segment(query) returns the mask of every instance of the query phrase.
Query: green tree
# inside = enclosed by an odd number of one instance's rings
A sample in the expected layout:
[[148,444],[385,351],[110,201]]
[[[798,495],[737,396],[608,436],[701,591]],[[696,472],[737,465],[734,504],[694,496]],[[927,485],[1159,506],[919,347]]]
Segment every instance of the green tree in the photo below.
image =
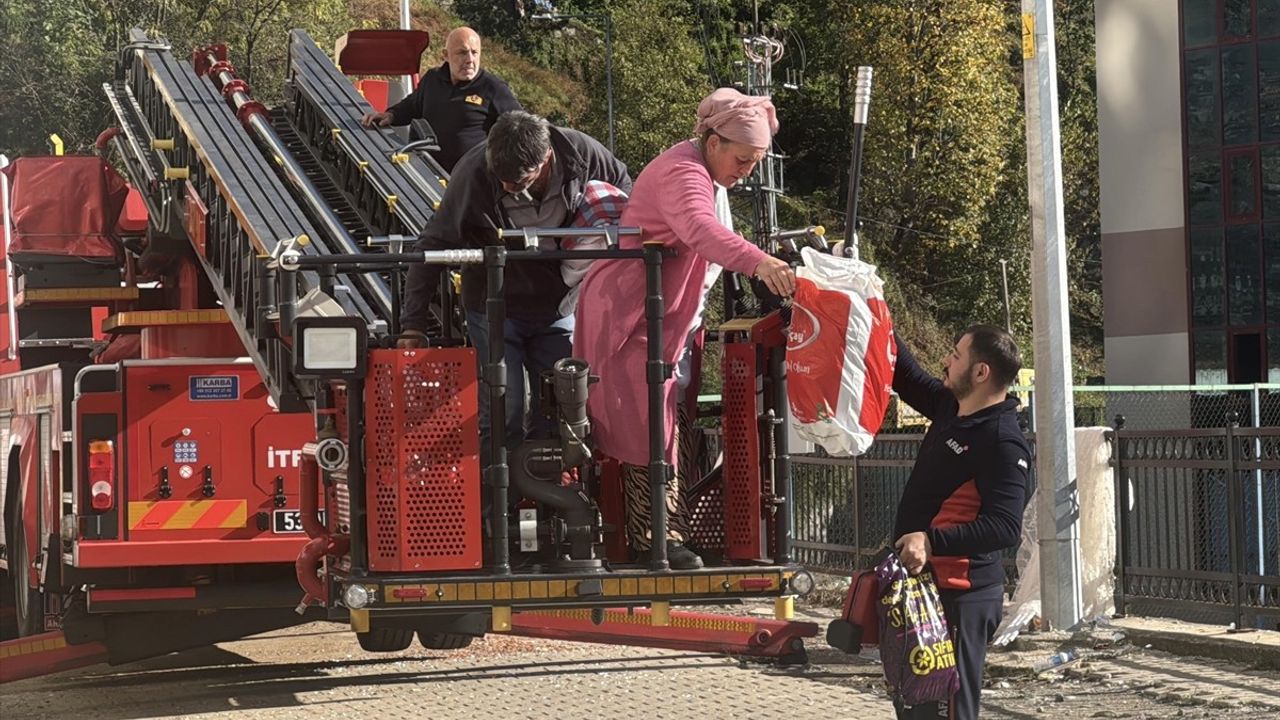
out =
[[[987,217],[1009,201],[1003,194],[1025,180],[1024,163],[1016,160],[1012,149],[1020,144],[1017,76],[1010,61],[1011,40],[1002,3],[997,0],[824,0],[793,3],[796,27],[807,44],[806,88],[799,94],[781,98],[783,128],[778,142],[793,156],[787,175],[790,185],[821,209],[817,220],[842,229],[852,116],[853,82],[860,64],[874,67],[873,97],[864,150],[860,214],[863,257],[881,266],[881,273],[907,305],[894,307],[899,318],[921,313],[954,329],[978,318],[1004,324],[998,258],[1025,254],[1026,234],[1015,224],[991,225]],[[913,317],[907,324],[924,327],[930,323]]]
[[582,114],[565,120],[603,142],[608,136],[605,15],[612,25],[616,150],[634,175],[651,159],[682,138],[691,136],[697,102],[711,90],[706,78],[702,50],[690,33],[697,27],[688,0],[571,0],[555,3],[557,13],[576,17],[551,22],[533,18],[532,1],[525,1],[530,13],[520,22],[510,21],[515,17],[500,4],[458,0],[454,6],[463,20],[487,27],[497,41],[514,46],[530,47],[536,63],[581,83],[587,91],[587,106]]
[[[617,154],[632,169],[633,178],[647,162],[678,141],[692,136],[697,104],[711,89],[704,73],[699,49],[688,33],[692,23],[681,0],[619,0],[608,4],[614,26],[614,55],[613,60]],[[586,75],[592,91],[587,124],[598,138],[606,135],[604,57],[599,56]]]
[[[777,97],[783,125],[777,142],[788,155],[787,180],[799,207],[809,206],[809,220],[842,227],[850,133],[852,82],[857,64],[875,66],[875,83],[863,165],[862,232],[865,250],[909,307],[895,306],[895,311],[912,326],[924,326],[914,315],[924,313],[953,329],[973,320],[1005,324],[999,260],[1007,259],[1013,331],[1028,344],[1031,336],[1030,259],[1019,3],[1015,0],[856,2],[849,0],[794,1],[791,5],[795,30],[804,40],[808,59],[805,89]],[[1097,137],[1093,60],[1093,0],[1061,0],[1056,3],[1059,83],[1071,303],[1077,362],[1084,373],[1096,372],[1101,343],[1100,257],[1098,248]]]
[[0,151],[10,154],[47,153],[46,136],[57,131],[67,143],[67,152],[87,151],[98,133],[114,121],[101,86],[112,79],[121,49],[128,43],[130,29],[137,26],[170,43],[177,57],[186,57],[192,48],[220,41],[228,45],[228,56],[240,75],[253,85],[255,97],[269,105],[281,98],[287,62],[288,30],[305,28],[321,46],[327,48],[350,25],[346,0],[177,0],[160,4],[152,0],[40,0],[22,0],[0,6],[0,40],[8,50],[0,58],[0,97],[7,99],[0,107]]

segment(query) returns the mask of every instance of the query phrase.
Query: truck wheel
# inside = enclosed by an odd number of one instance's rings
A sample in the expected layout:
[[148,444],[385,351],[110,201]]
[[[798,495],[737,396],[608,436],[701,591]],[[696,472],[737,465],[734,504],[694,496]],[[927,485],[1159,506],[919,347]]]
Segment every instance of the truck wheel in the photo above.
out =
[[26,637],[44,632],[43,599],[39,591],[29,587],[31,569],[26,544],[25,531],[20,514],[16,513],[11,524],[12,534],[9,545],[8,560],[9,573],[12,579],[16,626],[19,637]]
[[425,649],[442,650],[454,650],[468,647],[474,639],[471,635],[452,633],[431,632],[420,630],[416,633],[420,643]]
[[374,652],[392,652],[401,651],[409,647],[413,639],[413,631],[408,629],[392,628],[374,628],[367,632],[357,632],[357,638],[360,645],[365,651]]

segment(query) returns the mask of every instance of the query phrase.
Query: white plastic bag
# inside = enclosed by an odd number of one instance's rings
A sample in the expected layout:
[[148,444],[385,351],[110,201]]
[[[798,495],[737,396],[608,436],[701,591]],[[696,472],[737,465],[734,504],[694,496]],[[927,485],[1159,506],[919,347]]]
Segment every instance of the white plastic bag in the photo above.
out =
[[883,298],[883,284],[872,265],[856,260],[819,253],[810,247],[802,249],[803,266],[797,269],[797,284],[787,342],[788,395],[793,427],[799,436],[818,444],[831,456],[848,456],[865,453],[882,425],[891,391],[897,349],[890,314]]

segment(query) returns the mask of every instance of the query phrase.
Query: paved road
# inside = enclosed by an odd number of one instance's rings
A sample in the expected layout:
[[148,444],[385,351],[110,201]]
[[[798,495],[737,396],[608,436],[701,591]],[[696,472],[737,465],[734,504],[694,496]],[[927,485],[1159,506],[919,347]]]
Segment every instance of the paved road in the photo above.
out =
[[[775,717],[786,706],[810,718],[892,718],[887,701],[849,687],[849,673],[812,673],[742,665],[728,658],[700,654],[491,636],[465,650],[447,653],[416,648],[392,655],[363,653],[350,635],[325,624],[315,624],[204,649],[116,668],[101,666],[0,687],[0,716],[6,720],[73,717],[106,720],[167,717],[236,718],[402,718],[441,720],[491,718],[680,718]],[[873,679],[878,669],[865,665],[860,674]]]
[[[556,720],[769,718],[887,720],[894,716],[879,686],[880,666],[833,651],[819,640],[811,642],[811,665],[798,669],[746,664],[715,655],[491,636],[462,651],[444,652],[414,648],[395,654],[365,654],[346,630],[330,624],[313,624],[204,649],[114,668],[101,666],[0,686],[0,719],[17,720],[80,718],[103,720],[192,717],[267,720],[274,718],[353,718],[453,720],[547,718]],[[983,695],[983,719],[1070,718],[1272,718],[1280,708],[1280,685],[1271,675],[1212,661],[1197,661],[1131,648],[1119,657],[1095,661],[1067,675],[1032,680],[1017,671],[1025,661],[1008,654],[993,657],[993,671]],[[806,619],[824,621],[833,611],[817,608]]]

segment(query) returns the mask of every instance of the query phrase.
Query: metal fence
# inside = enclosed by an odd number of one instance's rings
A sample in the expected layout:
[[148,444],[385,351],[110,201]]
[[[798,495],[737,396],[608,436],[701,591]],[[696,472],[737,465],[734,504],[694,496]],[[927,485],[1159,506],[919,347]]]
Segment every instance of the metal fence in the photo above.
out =
[[1224,427],[1160,431],[1131,429],[1125,421],[1115,433],[1113,457],[1117,480],[1117,613],[1178,617],[1199,622],[1232,623],[1237,627],[1274,627],[1280,620],[1280,427],[1242,428],[1229,423]]
[[[1280,383],[1239,386],[1077,387],[1075,393],[1076,426],[1109,426],[1111,418],[1123,417],[1123,428],[1111,434],[1117,482],[1117,610],[1121,613],[1167,616],[1202,622],[1235,623],[1237,627],[1275,626],[1280,620]],[[902,415],[891,412],[884,431],[865,455],[855,458],[829,458],[820,451],[793,454],[793,544],[797,561],[814,570],[844,574],[865,568],[879,551],[891,543],[896,509],[917,454],[924,428],[901,428]],[[1013,388],[1023,396],[1025,427],[1033,427],[1034,393],[1028,388]],[[1015,547],[1004,555],[1010,587],[1016,582]],[[707,429],[711,459],[719,453],[718,429]]]
[[[869,566],[873,557],[894,542],[893,531],[897,507],[915,461],[923,434],[880,434],[866,454],[855,458],[833,458],[816,455],[792,456],[793,486],[793,549],[797,561],[812,569],[846,575]],[[1004,553],[1007,585],[1012,588],[1017,579],[1016,546]],[[1029,492],[1034,490],[1035,480],[1032,471]],[[1027,437],[1034,450],[1034,435]]]
[[[1121,386],[1077,386],[1073,388],[1075,423],[1077,427],[1111,426],[1118,415],[1125,416],[1129,429],[1140,430],[1182,429],[1208,427],[1221,427],[1228,412],[1235,412],[1242,427],[1280,427],[1280,384],[1251,384],[1243,385]],[[1034,430],[1035,391],[1033,387],[1016,387],[1012,389],[1023,401],[1022,415],[1028,428]]]
[[857,458],[834,458],[806,455],[792,456],[793,488],[793,550],[797,561],[813,569],[846,574],[865,568],[874,555],[893,542],[892,532],[898,503],[916,458],[922,436],[916,434],[880,435],[866,454]]
[[[1076,427],[1110,427],[1118,415],[1125,415],[1130,429],[1156,430],[1219,427],[1228,412],[1235,412],[1243,427],[1280,427],[1280,383],[1241,385],[1115,386],[1074,386],[1073,391],[1074,418]],[[899,403],[894,395],[885,419],[883,432],[922,432],[926,419]],[[1009,390],[1020,398],[1019,418],[1025,430],[1035,431],[1034,413],[1036,394],[1032,386],[1014,386]],[[715,403],[720,401],[720,395],[705,395],[698,398],[702,402]]]

